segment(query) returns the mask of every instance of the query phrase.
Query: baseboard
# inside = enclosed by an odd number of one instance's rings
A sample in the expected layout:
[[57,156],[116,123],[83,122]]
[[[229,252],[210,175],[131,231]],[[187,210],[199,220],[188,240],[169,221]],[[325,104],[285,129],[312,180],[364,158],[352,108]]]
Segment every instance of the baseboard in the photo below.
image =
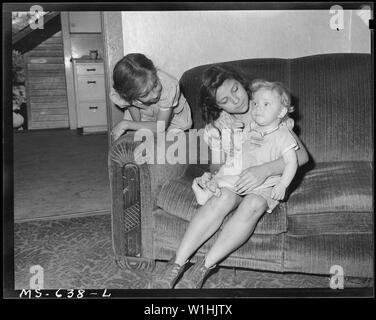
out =
[[77,218],[91,216],[102,215],[107,214],[111,214],[111,210],[100,210],[96,211],[90,211],[82,212],[54,214],[54,215],[39,217],[26,218],[16,219],[15,218],[14,223],[18,223],[34,221],[54,220],[63,219]]
[[91,127],[85,127],[81,128],[81,134],[85,135],[88,134],[106,134],[107,132],[107,126],[93,126]]

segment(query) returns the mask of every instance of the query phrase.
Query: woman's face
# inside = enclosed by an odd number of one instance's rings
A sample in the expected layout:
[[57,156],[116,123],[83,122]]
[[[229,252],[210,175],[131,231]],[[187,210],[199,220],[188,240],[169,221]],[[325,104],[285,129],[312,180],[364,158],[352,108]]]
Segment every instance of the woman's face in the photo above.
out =
[[223,82],[221,86],[217,88],[216,95],[216,103],[219,108],[229,113],[233,114],[237,114],[246,113],[249,107],[249,98],[247,93],[245,89],[240,82],[234,79],[228,79]]
[[145,105],[150,105],[158,102],[161,96],[162,88],[161,82],[157,77],[153,82],[151,90],[149,90],[141,94],[141,96],[135,101]]

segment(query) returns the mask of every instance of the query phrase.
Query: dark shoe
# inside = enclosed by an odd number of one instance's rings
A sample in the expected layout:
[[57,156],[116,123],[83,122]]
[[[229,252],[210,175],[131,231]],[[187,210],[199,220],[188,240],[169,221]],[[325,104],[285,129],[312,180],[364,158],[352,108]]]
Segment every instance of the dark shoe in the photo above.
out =
[[209,268],[208,269],[205,265],[205,257],[199,260],[188,270],[179,284],[179,288],[186,288],[197,289],[202,288],[205,279],[210,272],[215,266],[215,265]]
[[175,256],[173,256],[164,268],[164,269],[159,272],[153,277],[151,287],[154,289],[172,289],[174,286],[180,275],[181,275],[185,268],[186,264],[182,265],[182,266],[176,263],[175,262]]

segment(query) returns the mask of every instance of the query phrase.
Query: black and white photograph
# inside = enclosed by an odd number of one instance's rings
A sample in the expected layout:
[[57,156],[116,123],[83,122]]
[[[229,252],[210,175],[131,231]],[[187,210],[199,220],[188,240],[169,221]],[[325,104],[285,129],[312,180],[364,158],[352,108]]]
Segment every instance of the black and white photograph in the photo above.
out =
[[[374,298],[374,143],[373,2],[332,3],[268,2],[54,3],[3,3],[3,233],[4,299],[100,299],[167,298],[340,297]],[[150,302],[141,312],[145,315],[187,316],[193,314],[207,316],[232,314],[231,303],[209,306],[164,307]]]

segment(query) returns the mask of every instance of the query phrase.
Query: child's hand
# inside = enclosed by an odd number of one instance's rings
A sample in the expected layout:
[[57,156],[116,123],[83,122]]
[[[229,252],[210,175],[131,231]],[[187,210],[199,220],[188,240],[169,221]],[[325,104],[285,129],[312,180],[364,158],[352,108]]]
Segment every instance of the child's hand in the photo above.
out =
[[213,179],[207,182],[206,183],[206,188],[212,192],[216,197],[219,197],[221,195],[221,191],[219,187],[217,182]]
[[285,196],[286,190],[286,186],[285,186],[281,184],[277,184],[277,185],[273,187],[271,194],[271,197],[275,200],[283,200]]
[[212,178],[212,174],[209,172],[205,172],[202,176],[195,179],[198,185],[202,188],[206,188],[207,181],[208,183]]
[[201,177],[198,178],[194,179],[192,184],[192,188],[196,198],[197,203],[200,205],[204,205],[213,195],[213,193],[205,187],[203,189],[197,182]]
[[124,132],[128,130],[128,124],[127,120],[122,120],[112,129],[111,134],[114,140],[114,141],[118,139]]

